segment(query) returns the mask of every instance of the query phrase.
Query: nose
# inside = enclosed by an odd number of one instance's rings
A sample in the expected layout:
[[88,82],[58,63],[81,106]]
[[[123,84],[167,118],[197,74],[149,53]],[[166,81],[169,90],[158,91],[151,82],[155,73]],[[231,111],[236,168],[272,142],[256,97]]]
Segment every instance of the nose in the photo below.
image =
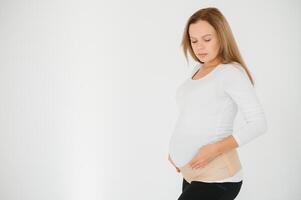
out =
[[196,47],[197,50],[203,50],[204,48],[204,44],[202,43],[198,43]]

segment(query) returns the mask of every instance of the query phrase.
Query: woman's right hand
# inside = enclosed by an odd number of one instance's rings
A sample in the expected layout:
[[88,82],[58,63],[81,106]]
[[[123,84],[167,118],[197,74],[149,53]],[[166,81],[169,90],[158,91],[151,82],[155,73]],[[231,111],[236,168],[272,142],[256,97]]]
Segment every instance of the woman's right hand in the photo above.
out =
[[176,165],[175,165],[170,156],[171,155],[168,155],[168,159],[171,163],[176,169],[179,174],[180,170]]

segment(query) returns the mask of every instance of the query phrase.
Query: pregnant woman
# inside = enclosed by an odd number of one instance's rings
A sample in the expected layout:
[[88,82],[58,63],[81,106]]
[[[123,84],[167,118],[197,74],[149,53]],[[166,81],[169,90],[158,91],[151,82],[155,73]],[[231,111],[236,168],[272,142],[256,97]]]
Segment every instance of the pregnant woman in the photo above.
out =
[[[182,192],[178,200],[234,200],[241,188],[243,179],[242,167],[236,148],[244,145],[267,131],[267,123],[264,111],[259,101],[255,91],[253,79],[242,58],[228,23],[223,15],[217,8],[210,7],[199,10],[190,17],[186,25],[182,42],[184,53],[187,59],[187,51],[197,63],[189,77],[177,88],[176,97],[179,114],[172,134],[170,139],[168,160],[183,177]],[[240,110],[246,122],[244,126],[233,133],[233,124],[238,110]]]

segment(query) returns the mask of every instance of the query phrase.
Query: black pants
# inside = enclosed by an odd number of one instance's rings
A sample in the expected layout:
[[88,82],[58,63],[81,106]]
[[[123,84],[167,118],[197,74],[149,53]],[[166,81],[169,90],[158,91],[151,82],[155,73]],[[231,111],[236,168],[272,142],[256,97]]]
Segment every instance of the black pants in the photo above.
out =
[[211,183],[198,181],[193,181],[189,184],[183,177],[182,189],[182,193],[179,197],[178,200],[234,200],[235,198],[238,194],[241,188],[242,184],[243,181],[237,182],[220,182],[222,183],[215,182]]

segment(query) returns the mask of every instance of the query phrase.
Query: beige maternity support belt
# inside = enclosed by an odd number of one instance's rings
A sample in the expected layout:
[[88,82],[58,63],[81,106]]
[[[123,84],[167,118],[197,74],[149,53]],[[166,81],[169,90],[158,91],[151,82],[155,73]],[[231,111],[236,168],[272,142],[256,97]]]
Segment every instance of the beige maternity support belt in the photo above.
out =
[[220,180],[231,177],[232,176],[238,172],[241,168],[241,164],[238,155],[236,148],[228,151],[221,154],[214,159],[206,165],[197,169],[192,169],[188,163],[180,168],[182,176],[190,183],[192,181],[215,181]]

